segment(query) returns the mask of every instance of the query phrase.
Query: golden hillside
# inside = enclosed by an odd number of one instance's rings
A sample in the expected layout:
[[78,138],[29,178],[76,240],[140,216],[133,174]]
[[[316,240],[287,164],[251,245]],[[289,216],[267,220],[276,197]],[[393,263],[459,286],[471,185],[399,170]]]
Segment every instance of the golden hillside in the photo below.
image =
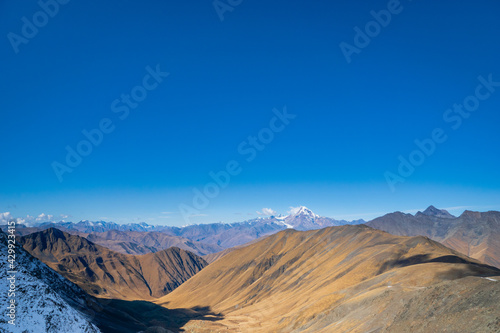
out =
[[497,332],[500,327],[500,270],[484,265],[425,237],[409,237],[395,236],[361,225],[335,227],[303,232],[292,230],[285,230],[249,246],[234,250],[208,266],[167,296],[161,298],[155,303],[170,308],[207,307],[223,316],[222,320],[213,321],[207,320],[191,321],[184,328],[190,332],[436,332],[444,330],[466,332]]

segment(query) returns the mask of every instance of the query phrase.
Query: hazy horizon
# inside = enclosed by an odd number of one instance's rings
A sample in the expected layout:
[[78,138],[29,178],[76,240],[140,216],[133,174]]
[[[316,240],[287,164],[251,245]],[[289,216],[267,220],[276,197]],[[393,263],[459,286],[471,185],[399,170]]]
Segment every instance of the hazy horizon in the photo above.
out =
[[[189,225],[219,223],[236,223],[258,218],[267,218],[271,216],[285,216],[293,214],[293,210],[301,206],[294,207],[290,206],[288,210],[284,212],[279,211],[269,212],[272,208],[264,207],[262,210],[251,213],[234,213],[234,219],[225,221],[221,220],[214,220],[206,222],[192,223],[185,224],[171,216],[173,212],[161,212],[161,216],[156,219],[129,219],[117,220],[104,217],[96,219],[80,218],[75,218],[70,215],[55,215],[42,213],[38,215],[17,216],[13,216],[11,212],[0,213],[0,224],[6,224],[11,219],[15,219],[19,223],[28,225],[41,222],[73,222],[88,221],[95,222],[99,221],[112,222],[119,224],[138,223],[144,222],[150,225],[182,227]],[[364,220],[368,222],[373,219],[397,211],[414,215],[420,211],[422,212],[430,206],[434,206],[439,209],[445,210],[458,217],[467,210],[485,212],[485,211],[498,210],[495,206],[469,206],[437,207],[433,205],[428,206],[415,209],[373,212],[364,214],[356,214],[339,216],[331,215],[318,214],[316,210],[311,209],[314,213],[320,216],[349,221],[360,220]]]

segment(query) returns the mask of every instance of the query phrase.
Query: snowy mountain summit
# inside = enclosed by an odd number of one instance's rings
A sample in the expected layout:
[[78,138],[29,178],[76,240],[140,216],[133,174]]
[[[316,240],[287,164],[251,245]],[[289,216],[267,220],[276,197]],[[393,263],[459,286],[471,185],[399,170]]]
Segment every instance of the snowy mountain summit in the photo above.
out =
[[316,218],[320,217],[320,216],[312,212],[311,210],[304,206],[299,206],[301,207],[293,208],[291,210],[291,215],[290,213],[289,217],[298,217],[302,216],[305,217]]
[[348,224],[358,224],[366,222],[362,220],[351,221],[351,222],[343,220],[336,220],[332,218],[324,217],[318,215],[308,208],[304,206],[300,206],[298,207],[294,207],[290,209],[289,215],[276,217],[275,215],[270,218],[277,223],[284,225],[288,228],[292,228],[298,230],[309,230],[318,229],[331,226],[336,226]]

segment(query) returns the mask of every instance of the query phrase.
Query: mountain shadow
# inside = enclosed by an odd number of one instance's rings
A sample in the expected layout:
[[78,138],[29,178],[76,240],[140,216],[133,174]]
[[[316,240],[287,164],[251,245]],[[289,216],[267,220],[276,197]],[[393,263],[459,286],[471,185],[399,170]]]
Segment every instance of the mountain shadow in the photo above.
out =
[[209,307],[204,307],[198,306],[184,309],[180,308],[174,309],[168,309],[150,302],[144,301],[127,301],[115,299],[96,299],[98,304],[87,314],[93,318],[93,323],[104,333],[121,333],[152,332],[171,333],[184,332],[182,327],[192,320],[217,321],[224,319],[222,314],[213,312]]
[[[434,258],[431,259],[430,254],[419,254],[407,258],[387,261],[382,264],[377,274],[381,274],[391,269],[396,268],[427,263],[445,263],[464,264],[468,266],[468,269],[465,274],[462,270],[460,275],[449,274],[449,278],[461,278],[468,275],[481,276],[487,277],[488,276],[496,276],[500,275],[500,269],[496,268],[496,267],[480,263],[466,260],[465,259],[455,255],[446,255]],[[468,272],[471,274],[466,274]]]

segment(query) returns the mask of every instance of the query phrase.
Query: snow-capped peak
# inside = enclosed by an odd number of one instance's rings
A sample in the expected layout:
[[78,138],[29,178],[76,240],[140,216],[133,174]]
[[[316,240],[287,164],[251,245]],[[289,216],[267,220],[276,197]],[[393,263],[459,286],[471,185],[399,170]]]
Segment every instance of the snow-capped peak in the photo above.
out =
[[311,210],[304,206],[298,206],[300,207],[295,207],[291,208],[290,215],[291,216],[299,216],[301,215],[310,216],[314,218],[318,217],[318,215],[317,215],[311,211]]

